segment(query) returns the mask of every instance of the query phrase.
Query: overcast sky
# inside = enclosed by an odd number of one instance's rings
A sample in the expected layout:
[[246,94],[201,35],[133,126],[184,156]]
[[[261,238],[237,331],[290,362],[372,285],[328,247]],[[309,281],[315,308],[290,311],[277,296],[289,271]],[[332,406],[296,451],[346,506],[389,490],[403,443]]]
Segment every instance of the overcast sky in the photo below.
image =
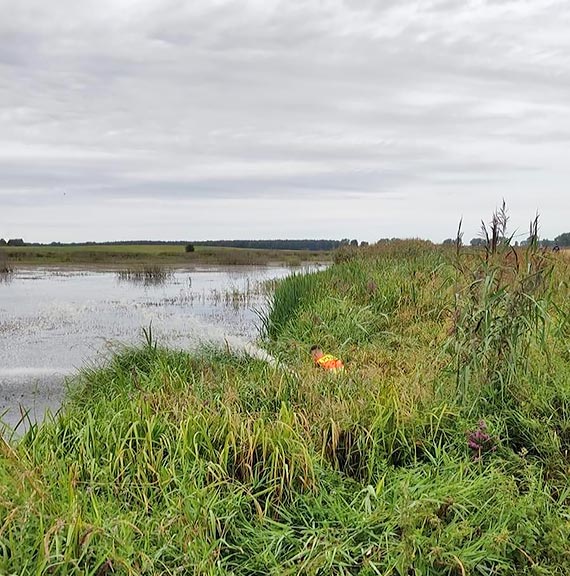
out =
[[382,237],[423,237],[439,241],[453,235],[462,216],[467,239],[476,235],[480,224],[505,197],[510,209],[512,227],[525,237],[529,221],[539,210],[543,238],[570,231],[570,1],[338,0],[0,0],[0,236],[43,242],[126,239],[349,238],[372,241]]

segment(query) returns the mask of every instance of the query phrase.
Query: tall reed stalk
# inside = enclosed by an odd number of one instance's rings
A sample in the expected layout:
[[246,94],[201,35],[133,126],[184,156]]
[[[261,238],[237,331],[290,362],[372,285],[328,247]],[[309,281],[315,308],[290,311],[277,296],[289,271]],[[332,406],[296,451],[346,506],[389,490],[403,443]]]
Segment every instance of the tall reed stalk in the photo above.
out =
[[482,223],[482,235],[485,241],[484,250],[474,251],[462,248],[459,233],[454,264],[456,273],[453,324],[448,344],[455,357],[456,391],[461,401],[487,394],[496,395],[502,403],[514,392],[514,387],[525,378],[533,351],[540,351],[548,358],[547,329],[550,317],[552,264],[551,259],[538,245],[538,216],[531,223],[527,245],[523,248],[512,247],[512,237],[507,236],[508,217],[504,203],[502,208],[493,214],[490,224]]

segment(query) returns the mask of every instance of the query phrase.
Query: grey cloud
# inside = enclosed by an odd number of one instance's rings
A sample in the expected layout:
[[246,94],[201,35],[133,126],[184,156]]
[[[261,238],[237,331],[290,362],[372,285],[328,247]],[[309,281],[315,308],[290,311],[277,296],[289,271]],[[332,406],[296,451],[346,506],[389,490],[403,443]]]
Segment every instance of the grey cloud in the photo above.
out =
[[533,134],[520,134],[514,133],[510,135],[513,140],[527,145],[534,146],[545,143],[550,144],[566,144],[570,143],[570,128],[566,131],[556,131],[558,130],[549,131]]
[[[56,3],[5,0],[0,8],[0,191],[33,192],[38,202],[61,190],[83,202],[127,198],[209,199],[289,197],[298,204],[315,195],[360,193],[370,198],[386,199],[393,192],[403,199],[424,187],[440,187],[445,198],[454,189],[460,206],[475,189],[490,197],[503,183],[528,191],[542,175],[552,197],[560,193],[567,169],[559,157],[570,130],[570,68],[565,57],[570,47],[564,23],[570,9],[564,2],[454,2],[446,0],[373,2],[368,0],[323,1],[195,2],[149,0],[132,4],[61,0]],[[2,195],[6,207],[17,201]]]

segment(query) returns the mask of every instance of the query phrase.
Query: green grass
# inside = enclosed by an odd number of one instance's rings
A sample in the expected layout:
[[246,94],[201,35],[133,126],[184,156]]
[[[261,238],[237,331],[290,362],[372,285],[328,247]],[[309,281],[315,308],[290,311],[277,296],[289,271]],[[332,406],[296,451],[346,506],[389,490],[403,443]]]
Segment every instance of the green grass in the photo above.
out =
[[325,261],[330,258],[330,253],[306,251],[248,249],[196,246],[194,252],[185,253],[185,245],[140,245],[53,246],[45,246],[3,247],[0,251],[11,264],[22,265],[91,265],[117,267],[123,267],[130,264],[135,265],[189,266],[196,265],[264,265],[278,263],[289,265],[299,265],[305,262],[316,262]]
[[[0,444],[0,574],[44,574],[377,575],[565,575],[570,573],[570,487],[570,315],[567,310],[569,275],[567,260],[532,249],[513,256],[509,250],[452,254],[421,242],[405,242],[343,253],[332,268],[307,276],[293,275],[278,285],[268,313],[261,317],[266,346],[280,361],[278,367],[210,347],[191,353],[161,349],[147,330],[145,344],[117,355],[104,367],[81,372],[71,384],[68,404],[58,417],[41,427],[33,427],[20,441]],[[346,371],[332,376],[313,368],[307,351],[313,342],[344,358]],[[487,436],[480,451],[468,446],[483,419]]]

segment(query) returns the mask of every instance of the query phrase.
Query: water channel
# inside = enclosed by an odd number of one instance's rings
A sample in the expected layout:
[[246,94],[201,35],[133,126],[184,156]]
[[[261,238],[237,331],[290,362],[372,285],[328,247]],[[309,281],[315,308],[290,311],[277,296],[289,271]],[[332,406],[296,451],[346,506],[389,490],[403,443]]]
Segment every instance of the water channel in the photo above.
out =
[[152,326],[152,332],[159,345],[182,349],[192,349],[205,342],[222,344],[236,350],[245,348],[251,353],[259,352],[252,343],[257,337],[258,310],[266,304],[268,295],[267,282],[291,274],[290,268],[278,267],[247,268],[241,267],[177,270],[162,278],[130,277],[107,271],[32,268],[19,270],[0,283],[0,420],[11,429],[18,425],[20,430],[33,422],[42,420],[47,410],[54,412],[59,408],[65,393],[65,379],[83,367],[101,364],[124,345],[143,342],[143,329]]

